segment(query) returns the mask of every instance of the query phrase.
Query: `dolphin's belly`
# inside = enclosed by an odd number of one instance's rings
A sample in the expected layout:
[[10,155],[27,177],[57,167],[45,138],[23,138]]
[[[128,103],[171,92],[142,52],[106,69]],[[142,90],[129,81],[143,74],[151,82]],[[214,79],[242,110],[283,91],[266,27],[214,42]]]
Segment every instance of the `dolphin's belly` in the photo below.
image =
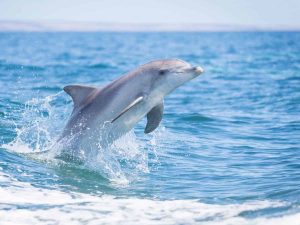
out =
[[109,143],[111,143],[126,133],[133,129],[133,128],[148,112],[152,108],[145,103],[141,103],[140,105],[137,105],[132,108],[125,113],[116,120],[112,122],[112,119],[113,121],[115,115],[113,116],[107,116],[108,119],[98,118],[100,119],[96,122],[92,123],[89,128],[88,135],[91,135],[96,132],[102,141]]

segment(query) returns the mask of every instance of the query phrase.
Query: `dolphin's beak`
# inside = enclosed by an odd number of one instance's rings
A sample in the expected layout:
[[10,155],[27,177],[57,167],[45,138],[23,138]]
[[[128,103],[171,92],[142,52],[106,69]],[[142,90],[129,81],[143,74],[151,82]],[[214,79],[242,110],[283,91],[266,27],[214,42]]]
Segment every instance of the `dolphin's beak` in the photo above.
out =
[[194,67],[193,68],[193,72],[194,70],[195,74],[199,75],[203,73],[204,71],[204,69],[202,67],[198,66]]

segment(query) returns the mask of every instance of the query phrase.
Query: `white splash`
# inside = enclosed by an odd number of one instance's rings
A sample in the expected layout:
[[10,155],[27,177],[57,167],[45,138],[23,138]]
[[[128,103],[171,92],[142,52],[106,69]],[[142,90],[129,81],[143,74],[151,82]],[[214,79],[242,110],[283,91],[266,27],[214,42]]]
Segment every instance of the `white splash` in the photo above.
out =
[[[71,112],[72,104],[62,92],[43,98],[35,98],[27,102],[24,108],[21,112],[20,119],[15,125],[16,138],[8,144],[4,144],[0,147],[19,153],[26,154],[30,153],[31,157],[40,159],[55,163],[56,157],[60,154],[61,150],[64,146],[62,146],[56,142]],[[148,173],[148,157],[147,152],[143,145],[136,137],[135,133],[132,131],[123,136],[110,146],[106,148],[99,146],[93,147],[91,153],[83,162],[85,168],[98,172],[105,177],[119,185],[127,184],[138,177],[139,173]],[[32,153],[44,153],[35,155]]]
[[66,107],[67,101],[64,97],[63,92],[59,92],[59,93],[42,98],[34,98],[26,103],[19,116],[20,120],[16,122],[14,120],[16,136],[12,142],[1,146],[9,150],[20,153],[25,153],[42,152],[50,149],[53,145],[57,139],[58,135],[57,131],[61,129],[62,123],[70,113],[69,107]]

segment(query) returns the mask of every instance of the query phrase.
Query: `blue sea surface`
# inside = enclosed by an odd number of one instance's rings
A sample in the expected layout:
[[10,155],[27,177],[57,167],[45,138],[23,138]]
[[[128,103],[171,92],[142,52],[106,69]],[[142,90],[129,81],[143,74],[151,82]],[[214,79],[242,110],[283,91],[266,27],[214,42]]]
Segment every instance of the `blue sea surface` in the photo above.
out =
[[[264,32],[152,33],[92,33],[54,33],[0,33],[0,224],[240,224],[300,224],[300,32]],[[119,76],[149,61],[166,58],[178,58],[205,68],[205,73],[199,77],[178,88],[165,99],[165,109],[162,125],[152,134],[143,134],[145,120],[141,121],[132,132],[118,140],[110,149],[99,150],[98,156],[79,165],[73,162],[66,162],[41,153],[52,148],[69,118],[73,105],[70,97],[62,90],[64,86],[71,84],[103,86]]]

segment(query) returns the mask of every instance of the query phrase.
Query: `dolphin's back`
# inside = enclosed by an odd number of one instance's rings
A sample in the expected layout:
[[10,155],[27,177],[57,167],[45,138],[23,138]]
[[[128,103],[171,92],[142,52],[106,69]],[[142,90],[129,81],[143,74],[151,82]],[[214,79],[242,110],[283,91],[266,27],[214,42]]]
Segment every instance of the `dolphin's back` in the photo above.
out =
[[[73,85],[66,86],[64,89],[73,99],[74,107],[70,118],[62,134],[61,138],[70,134],[74,134],[84,130],[97,122],[99,126],[106,121],[111,121],[126,106],[135,96],[135,94],[131,95],[127,90],[132,88],[132,81],[134,77],[138,75],[138,71],[134,71],[124,75],[105,86],[100,88],[96,88],[87,86]],[[97,118],[96,120],[93,118]]]

